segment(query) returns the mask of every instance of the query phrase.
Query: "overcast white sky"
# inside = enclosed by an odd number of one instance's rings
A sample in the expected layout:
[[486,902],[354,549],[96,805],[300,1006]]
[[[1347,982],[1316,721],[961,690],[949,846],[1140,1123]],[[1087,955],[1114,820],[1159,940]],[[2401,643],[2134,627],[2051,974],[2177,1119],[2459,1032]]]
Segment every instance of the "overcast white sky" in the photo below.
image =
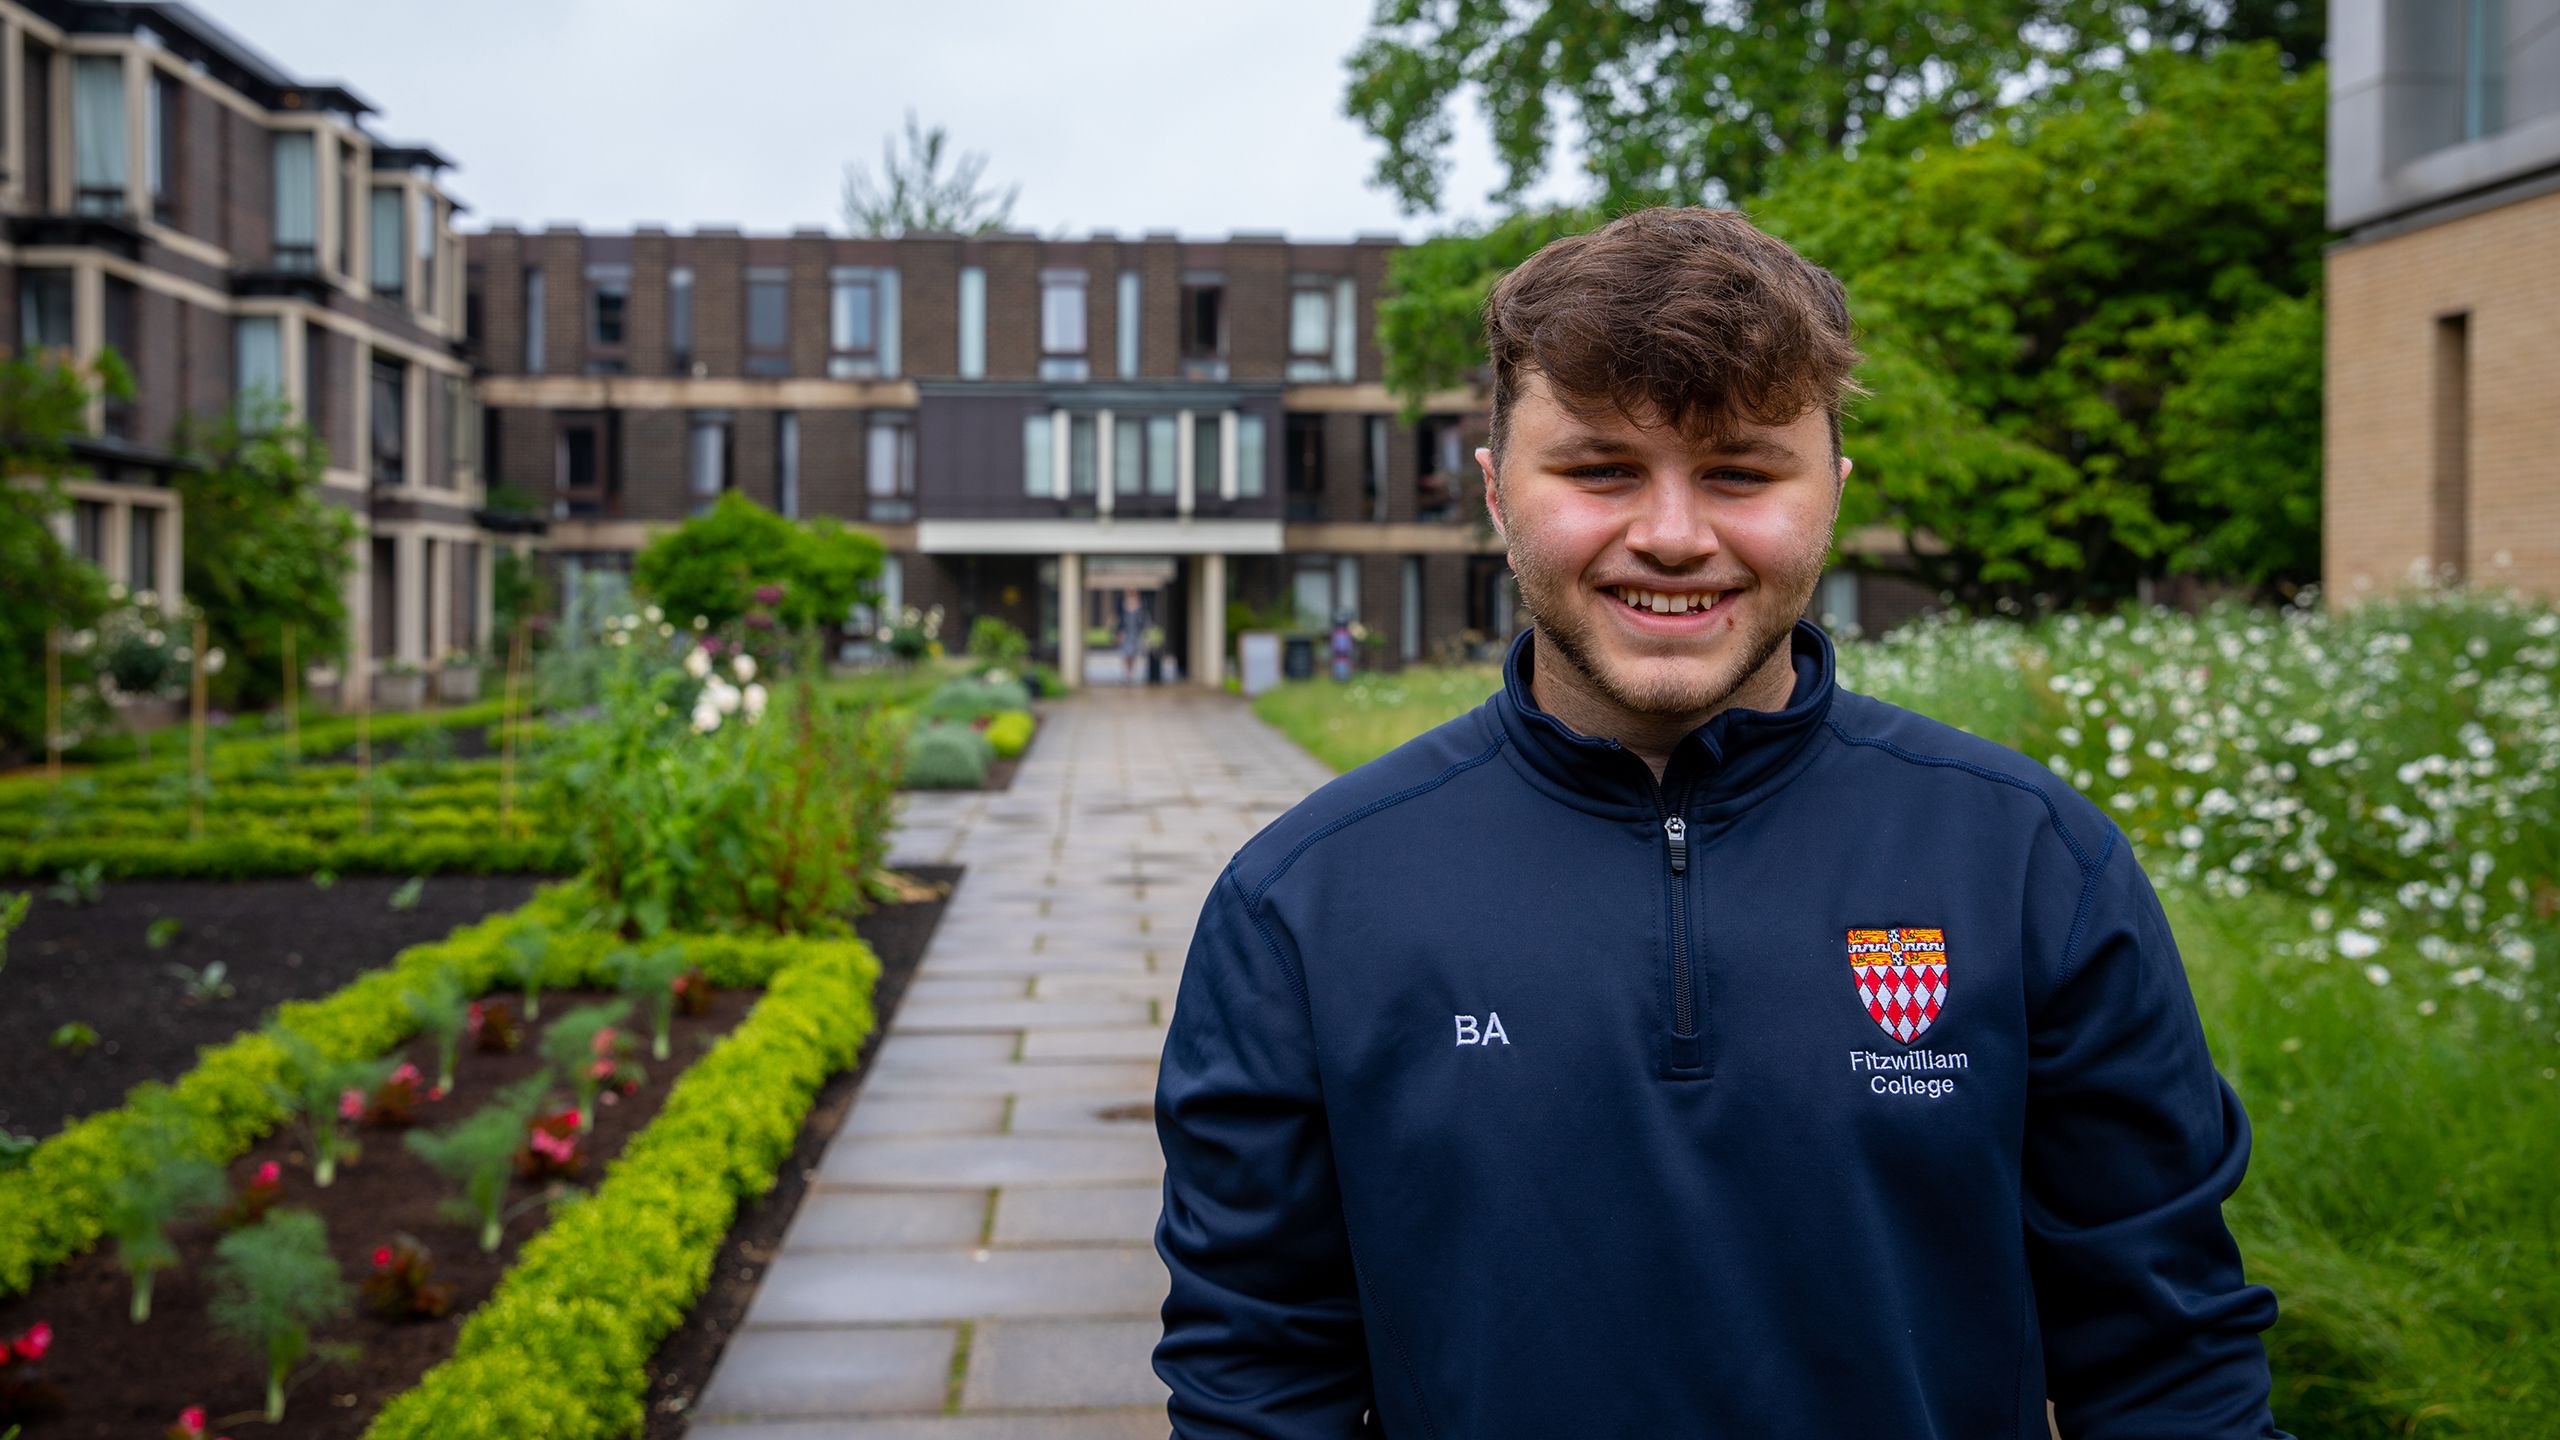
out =
[[[1471,101],[1464,109],[1446,213],[1409,220],[1367,180],[1379,148],[1342,111],[1346,58],[1363,33],[1372,0],[1001,0],[937,5],[856,0],[363,0],[195,0],[199,7],[299,79],[342,81],[381,109],[371,124],[385,139],[429,142],[458,163],[450,188],[472,208],[463,225],[568,223],[600,228],[734,224],[755,233],[841,224],[841,175],[848,159],[877,165],[882,142],[911,106],[963,148],[987,152],[991,181],[1021,184],[1014,225],[1046,234],[1173,229],[1189,237],[1264,230],[1312,240],[1386,231],[1417,237],[1459,216],[1480,217],[1498,172]],[[1542,194],[1571,194],[1576,175],[1542,186]]]

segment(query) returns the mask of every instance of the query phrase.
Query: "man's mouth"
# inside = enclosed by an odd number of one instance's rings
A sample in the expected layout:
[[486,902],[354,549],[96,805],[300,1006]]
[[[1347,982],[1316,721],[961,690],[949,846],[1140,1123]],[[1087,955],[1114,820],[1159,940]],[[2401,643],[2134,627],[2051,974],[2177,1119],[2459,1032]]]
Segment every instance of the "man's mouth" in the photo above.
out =
[[1657,616],[1679,616],[1708,612],[1724,601],[1733,591],[1660,591],[1628,586],[1603,587],[1626,608]]

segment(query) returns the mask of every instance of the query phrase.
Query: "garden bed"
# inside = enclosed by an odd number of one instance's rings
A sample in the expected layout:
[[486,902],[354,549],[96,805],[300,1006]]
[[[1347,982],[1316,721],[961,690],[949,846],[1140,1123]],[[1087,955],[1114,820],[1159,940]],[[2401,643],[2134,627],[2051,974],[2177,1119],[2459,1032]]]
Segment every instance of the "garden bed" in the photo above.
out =
[[901,873],[940,892],[934,897],[881,907],[859,922],[859,931],[881,965],[873,1000],[875,1023],[854,1066],[833,1076],[820,1089],[771,1190],[742,1205],[714,1263],[707,1286],[681,1326],[664,1341],[651,1361],[646,1440],[681,1440],[690,1426],[693,1402],[705,1388],[730,1337],[736,1332],[814,1177],[823,1152],[845,1119],[961,874],[962,866],[909,866]]
[[[368,1433],[383,1405],[407,1391],[400,1421],[380,1416],[395,1434],[446,1433],[445,1420],[461,1423],[460,1396],[482,1391],[472,1368],[451,1357],[472,1349],[472,1328],[501,1332],[518,1316],[499,1317],[514,1286],[519,1310],[544,1283],[510,1277],[518,1246],[543,1233],[516,1271],[539,1267],[532,1252],[548,1246],[546,1279],[560,1277],[566,1255],[592,1248],[603,1232],[551,1236],[536,1201],[510,1224],[497,1253],[480,1251],[471,1227],[439,1214],[439,1200],[450,1191],[387,1130],[363,1130],[368,1153],[326,1190],[315,1189],[301,1163],[299,1131],[272,1133],[225,1166],[238,1186],[270,1159],[284,1165],[286,1206],[316,1208],[330,1221],[331,1252],[350,1280],[372,1272],[375,1248],[406,1232],[434,1252],[437,1280],[456,1285],[452,1307],[443,1318],[398,1325],[363,1315],[333,1323],[316,1340],[358,1339],[367,1349],[354,1367],[319,1369],[290,1394],[288,1432],[344,1440]],[[228,1349],[206,1324],[203,1263],[216,1236],[197,1222],[174,1230],[184,1265],[160,1277],[150,1323],[137,1329],[126,1316],[130,1287],[106,1244],[61,1263],[27,1295],[0,1305],[0,1332],[15,1334],[41,1319],[53,1328],[42,1377],[73,1400],[68,1413],[29,1426],[25,1438],[157,1434],[188,1405],[205,1405],[215,1429],[253,1427],[263,1385],[257,1361]],[[939,890],[932,897],[880,908],[861,923],[864,942],[883,963],[868,1006],[857,990],[819,1011],[807,1004],[834,982],[812,978],[843,962],[816,958],[775,978],[783,1032],[794,1009],[812,1016],[845,1008],[854,1033],[869,1033],[855,1066],[818,1090],[769,1193],[738,1204],[698,1306],[667,1338],[652,1369],[669,1394],[697,1394],[753,1292],[755,1266],[779,1243],[823,1145],[834,1132],[880,1033],[863,1012],[876,1008],[884,1023],[920,958],[958,870],[933,866],[911,876]],[[758,1066],[784,1036],[762,1019],[758,992],[731,989],[702,1018],[677,1021],[672,1062],[652,1063],[644,1086],[600,1111],[583,1180],[591,1185],[628,1139],[655,1145],[655,1178],[626,1174],[620,1200],[592,1202],[622,1212],[637,1199],[629,1187],[664,1186],[670,1147],[688,1143],[649,1124],[676,1089],[680,1066],[744,1020],[760,1025]],[[454,1095],[421,1109],[424,1124],[449,1124],[534,1065],[529,1049],[510,1055],[463,1054]],[[727,1084],[707,1079],[678,1130],[702,1135],[706,1102],[726,1109]],[[739,957],[712,965],[771,965],[750,957],[776,942],[713,942]],[[420,1377],[445,1377],[444,1395],[421,1412]],[[545,994],[546,1018],[587,997],[553,989]],[[431,1072],[433,1059],[422,1039],[399,1050]],[[147,1374],[132,1363],[137,1340],[153,1348]],[[532,1200],[534,1188],[517,1180],[510,1203]],[[457,935],[444,950],[487,943]],[[654,1238],[615,1228],[643,1248]]]
[[[523,904],[542,881],[533,876],[448,876],[426,880],[410,909],[395,909],[390,902],[403,880],[349,875],[323,891],[304,878],[234,880],[109,880],[96,903],[73,906],[37,893],[24,927],[10,937],[8,969],[0,972],[0,1128],[41,1138],[57,1132],[68,1119],[120,1104],[132,1084],[172,1081],[195,1063],[197,1049],[258,1025],[278,1002],[324,996],[414,945],[441,937],[456,927]],[[223,963],[232,996],[196,1001],[166,966],[177,963],[199,969]],[[99,1043],[77,1056],[47,1044],[56,1027],[72,1020],[94,1028]],[[179,927],[164,949],[151,949],[145,937],[164,918]]]
[[[538,1200],[513,1217],[496,1252],[481,1250],[474,1225],[442,1217],[438,1208],[455,1189],[404,1145],[398,1131],[367,1125],[356,1132],[365,1153],[324,1189],[314,1186],[298,1130],[279,1130],[226,1167],[234,1190],[244,1188],[268,1160],[282,1167],[282,1206],[314,1209],[327,1225],[330,1248],[350,1286],[373,1270],[372,1252],[406,1233],[432,1253],[434,1282],[453,1285],[451,1308],[442,1318],[394,1323],[358,1312],[312,1332],[315,1344],[353,1341],[363,1350],[352,1366],[313,1369],[288,1396],[287,1433],[316,1440],[356,1440],[385,1402],[451,1353],[465,1316],[494,1290],[521,1243],[544,1227],[545,1213]],[[131,1286],[109,1243],[67,1262],[18,1300],[0,1304],[0,1331],[15,1335],[40,1320],[53,1327],[43,1378],[68,1400],[60,1416],[27,1425],[25,1439],[156,1434],[188,1406],[203,1405],[215,1430],[252,1424],[264,1403],[263,1364],[225,1341],[208,1323],[208,1268],[219,1231],[198,1220],[171,1227],[181,1263],[158,1278],[147,1323],[129,1320]],[[714,996],[708,1013],[673,1021],[671,1061],[649,1063],[647,1081],[613,1105],[598,1105],[578,1183],[590,1187],[628,1139],[657,1115],[680,1069],[738,1024],[758,997],[754,992],[726,991]],[[451,1095],[416,1107],[419,1124],[439,1129],[468,1115],[542,1065],[534,1044],[487,1055],[464,1047]],[[555,991],[543,995],[544,1017],[554,1018],[577,1004],[614,998],[599,992]],[[436,1065],[432,1043],[421,1040],[398,1051],[431,1077]],[[521,1179],[510,1184],[509,1205],[522,1205],[539,1190]]]

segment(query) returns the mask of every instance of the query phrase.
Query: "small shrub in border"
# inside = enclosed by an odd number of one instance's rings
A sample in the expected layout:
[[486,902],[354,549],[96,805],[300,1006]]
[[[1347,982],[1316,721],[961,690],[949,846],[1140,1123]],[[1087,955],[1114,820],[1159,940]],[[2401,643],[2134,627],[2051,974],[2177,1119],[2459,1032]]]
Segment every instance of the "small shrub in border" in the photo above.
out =
[[1010,759],[1020,756],[1032,738],[1035,722],[1032,714],[1022,710],[1009,710],[997,714],[983,730],[996,757]]
[[945,721],[930,721],[917,725],[909,738],[904,783],[914,789],[975,789],[984,785],[994,749],[985,735],[967,725]]

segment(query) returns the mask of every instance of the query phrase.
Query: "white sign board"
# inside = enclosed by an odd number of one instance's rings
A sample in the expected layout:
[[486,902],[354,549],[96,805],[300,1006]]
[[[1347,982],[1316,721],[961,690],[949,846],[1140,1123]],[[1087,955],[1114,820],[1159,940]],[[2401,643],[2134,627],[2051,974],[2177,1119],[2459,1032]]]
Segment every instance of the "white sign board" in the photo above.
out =
[[1282,683],[1282,638],[1277,632],[1241,632],[1239,639],[1242,693],[1249,699]]

